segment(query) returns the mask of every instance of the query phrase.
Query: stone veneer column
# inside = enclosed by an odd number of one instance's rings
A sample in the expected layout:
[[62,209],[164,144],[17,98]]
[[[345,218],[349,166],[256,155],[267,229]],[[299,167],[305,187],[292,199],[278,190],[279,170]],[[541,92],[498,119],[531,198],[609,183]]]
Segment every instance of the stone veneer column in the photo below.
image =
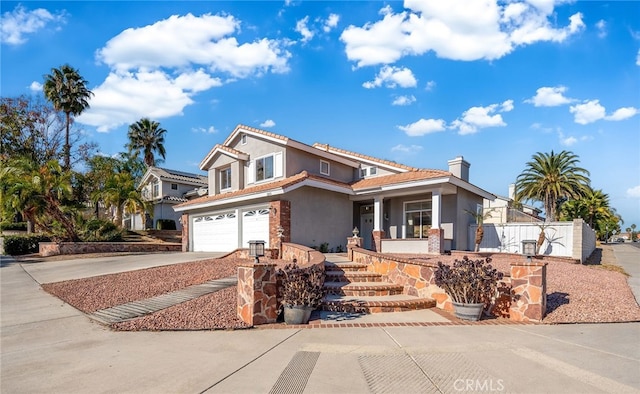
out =
[[352,262],[353,260],[353,253],[352,248],[361,248],[362,246],[362,237],[353,236],[351,237],[347,237],[347,247],[348,257]]
[[444,252],[444,229],[438,228],[431,228],[428,232],[428,253],[441,254]]
[[546,311],[547,298],[546,289],[546,273],[547,263],[539,263],[519,262],[517,263],[511,263],[511,284],[513,297],[509,311],[510,320],[526,322],[541,322],[545,315]]
[[277,289],[275,264],[267,263],[248,263],[239,265],[238,272],[238,282],[237,286],[238,294],[238,300],[237,311],[239,318],[248,324],[253,326],[263,324],[274,323],[277,319]]
[[[269,227],[269,248],[277,248],[281,245],[277,245],[280,241],[284,243],[291,241],[291,217],[290,202],[286,200],[271,201],[269,207],[270,212]],[[284,230],[282,239],[278,238],[277,231],[280,225]]]
[[375,231],[375,229],[372,233],[372,242],[373,250],[377,252],[381,253],[381,241],[385,236],[385,232],[381,230],[379,231]]
[[181,218],[182,232],[181,236],[182,250],[184,252],[188,252],[189,250],[189,215],[187,214],[182,214]]

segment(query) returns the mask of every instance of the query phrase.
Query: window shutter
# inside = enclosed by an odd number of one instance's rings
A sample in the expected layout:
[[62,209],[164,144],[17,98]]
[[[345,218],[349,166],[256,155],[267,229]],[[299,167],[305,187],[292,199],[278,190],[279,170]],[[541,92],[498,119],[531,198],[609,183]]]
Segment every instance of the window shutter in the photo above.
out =
[[255,182],[255,160],[251,160],[249,164],[247,176],[247,184],[251,184]]
[[282,152],[279,152],[274,155],[274,176],[275,178],[282,177],[283,175],[283,156]]

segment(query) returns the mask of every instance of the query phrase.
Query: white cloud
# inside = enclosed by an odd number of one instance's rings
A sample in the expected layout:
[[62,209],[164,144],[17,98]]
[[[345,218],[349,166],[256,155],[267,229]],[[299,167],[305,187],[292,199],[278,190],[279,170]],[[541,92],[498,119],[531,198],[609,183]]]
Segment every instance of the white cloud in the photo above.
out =
[[411,104],[415,102],[416,100],[415,96],[411,95],[407,95],[409,96],[399,96],[394,99],[392,103],[392,105],[397,106],[406,106]]
[[425,90],[428,91],[432,91],[436,86],[436,82],[434,81],[428,81],[425,87]]
[[414,87],[417,85],[417,81],[411,70],[407,68],[394,67],[390,66],[383,66],[380,71],[373,81],[364,82],[362,86],[368,89],[383,86],[383,85],[389,88],[394,88],[398,86],[405,88]]
[[627,189],[626,194],[628,197],[635,198],[640,198],[640,185]]
[[493,104],[486,107],[473,107],[464,112],[461,117],[451,122],[450,128],[457,129],[460,135],[464,135],[476,133],[479,129],[491,127],[500,127],[507,126],[500,114],[495,112],[508,112],[513,109],[513,100],[508,100],[500,104]]
[[17,45],[24,44],[27,40],[26,35],[36,33],[47,26],[48,23],[63,24],[66,22],[66,12],[60,12],[53,14],[46,9],[40,8],[30,11],[23,6],[19,4],[12,11],[8,11],[3,14],[0,19],[1,31],[1,42],[11,45]]
[[578,104],[570,107],[570,112],[574,114],[574,121],[579,124],[585,125],[596,121],[605,118],[605,109],[599,102],[599,100],[591,100],[582,104]]
[[329,32],[336,27],[340,19],[340,15],[331,13],[325,22],[323,29],[327,34]]
[[360,27],[351,25],[344,30],[341,36],[348,59],[355,62],[357,67],[393,63],[407,55],[421,55],[431,50],[440,58],[469,61],[482,59],[489,60],[498,59],[513,51],[515,47],[542,41],[562,42],[583,29],[582,15],[578,13],[569,17],[569,25],[557,28],[551,25],[555,17],[553,10],[554,1],[505,2],[494,0],[456,0],[440,1],[406,0],[404,3],[405,11],[394,14],[390,6],[385,6],[381,11],[382,19],[374,22],[369,22]]
[[607,26],[606,21],[602,20],[599,20],[595,25],[598,31],[598,36],[599,38],[603,38],[607,36]]
[[159,119],[182,114],[183,108],[192,103],[191,95],[221,84],[220,80],[212,77],[202,71],[181,74],[176,79],[159,70],[155,71],[142,71],[131,73],[117,72],[111,72],[103,83],[93,90],[94,96],[90,102],[90,107],[77,118],[77,122],[97,127],[98,132],[106,132],[119,126],[132,123],[143,117],[149,117],[153,119]]
[[269,127],[274,127],[276,124],[272,119],[268,119],[266,120],[260,124],[260,127],[271,128]]
[[618,109],[612,114],[608,116],[605,117],[606,120],[615,121],[625,120],[634,116],[640,112],[637,108],[631,107],[624,107]]
[[208,127],[202,127],[192,128],[192,132],[210,134],[214,134],[218,132],[218,131],[214,126],[210,126]]
[[39,82],[35,81],[33,81],[29,86],[29,90],[30,90],[35,93],[44,91],[43,90],[43,84]]
[[302,36],[302,43],[306,43],[314,37],[315,33],[310,30],[307,25],[309,20],[309,16],[305,16],[305,18],[298,20],[296,24],[295,31],[301,34]]
[[285,73],[289,71],[288,60],[292,55],[286,50],[288,42],[263,38],[257,38],[250,42],[239,43],[233,35],[239,32],[241,22],[230,15],[216,15],[206,14],[199,16],[188,14],[183,16],[174,15],[168,18],[143,27],[126,29],[108,41],[103,48],[96,51],[96,59],[109,66],[111,70],[105,81],[93,90],[94,96],[90,102],[90,108],[77,118],[79,122],[94,126],[103,132],[137,120],[142,116],[158,119],[182,114],[184,108],[193,103],[192,95],[249,76],[261,76],[267,73]]
[[508,112],[512,111],[514,107],[513,100],[505,100],[501,105],[501,112]]
[[575,137],[571,136],[566,137],[561,131],[557,134],[559,135],[560,143],[561,145],[569,147],[577,143],[578,141],[579,140]]
[[567,88],[563,86],[558,86],[554,87],[542,87],[537,90],[535,96],[530,99],[524,101],[530,103],[537,107],[549,107],[562,105],[570,103],[574,101],[573,99],[565,97],[564,94],[567,90]]
[[403,126],[397,126],[397,128],[405,132],[409,136],[421,136],[437,132],[443,131],[446,129],[444,120],[440,119],[421,119],[417,121],[417,122]]
[[398,152],[406,154],[414,154],[419,152],[423,150],[423,147],[418,145],[412,145],[408,146],[401,144],[400,144],[391,148],[392,153],[393,152]]
[[263,38],[240,45],[235,37],[227,37],[239,30],[240,22],[230,15],[225,16],[206,14],[199,17],[188,14],[184,16],[174,15],[166,19],[144,27],[127,29],[108,41],[106,46],[97,51],[97,59],[120,71],[141,68],[157,69],[162,67],[183,68],[195,64],[208,67],[211,72],[224,72],[236,77],[245,77],[252,74],[261,74],[266,72],[283,73],[289,70],[287,62],[291,54],[282,48],[286,45],[280,41]]

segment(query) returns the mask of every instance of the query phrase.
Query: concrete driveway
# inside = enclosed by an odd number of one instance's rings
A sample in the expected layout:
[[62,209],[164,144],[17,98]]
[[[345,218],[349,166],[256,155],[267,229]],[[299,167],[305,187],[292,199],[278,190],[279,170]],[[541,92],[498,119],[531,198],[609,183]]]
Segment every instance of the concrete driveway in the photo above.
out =
[[[91,321],[82,313],[42,290],[34,278],[48,281],[73,277],[84,270],[104,273],[122,262],[84,261],[92,270],[76,260],[75,275],[65,262],[56,262],[56,266],[5,264],[0,269],[0,392],[5,393],[258,393],[285,393],[454,392],[465,391],[596,393],[640,392],[640,323],[585,325],[532,325],[299,329],[254,329],[235,331],[161,332],[116,332]],[[147,264],[157,264],[170,258],[153,254]],[[67,271],[56,276],[52,271]]]

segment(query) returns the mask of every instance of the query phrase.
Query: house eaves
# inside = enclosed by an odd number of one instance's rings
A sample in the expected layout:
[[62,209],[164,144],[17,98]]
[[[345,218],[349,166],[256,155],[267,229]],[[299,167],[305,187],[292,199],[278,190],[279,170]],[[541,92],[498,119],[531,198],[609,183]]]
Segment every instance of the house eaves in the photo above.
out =
[[201,162],[199,166],[200,169],[206,171],[208,170],[211,163],[217,154],[222,154],[233,158],[237,160],[243,160],[245,161],[249,159],[249,155],[224,145],[216,144]]
[[312,175],[304,171],[300,173],[285,179],[256,186],[228,193],[201,197],[173,207],[175,212],[182,212],[197,209],[214,207],[219,205],[223,205],[244,202],[257,199],[281,195],[294,190],[300,187],[307,186],[349,194],[353,194],[349,185]]
[[207,177],[203,175],[196,174],[156,167],[149,167],[145,173],[138,187],[139,189],[150,181],[151,177],[153,177],[161,181],[171,181],[194,186],[204,186],[208,184]]
[[397,163],[369,156],[335,147],[325,144],[315,143],[313,146],[314,148],[324,152],[328,152],[334,154],[353,160],[376,166],[390,170],[403,172],[420,170],[418,168],[412,167]]
[[276,134],[259,129],[244,125],[238,125],[229,137],[224,141],[223,145],[228,146],[239,134],[243,133],[267,140],[276,144],[291,147],[325,159],[330,160],[355,168],[359,168],[359,163],[339,155],[328,152],[324,152],[311,146],[284,136]]

